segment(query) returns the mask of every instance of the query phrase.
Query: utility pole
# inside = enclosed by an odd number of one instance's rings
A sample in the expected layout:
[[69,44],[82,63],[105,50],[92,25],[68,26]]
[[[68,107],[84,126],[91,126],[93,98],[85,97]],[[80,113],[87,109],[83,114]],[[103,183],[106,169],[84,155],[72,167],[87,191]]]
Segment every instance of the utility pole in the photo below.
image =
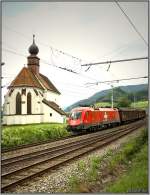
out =
[[135,108],[135,92],[134,94],[134,110]]
[[3,62],[1,62],[1,66],[5,65],[5,63]]
[[113,85],[111,85],[112,91],[111,102],[111,106],[113,109],[113,100],[114,102],[113,98],[114,100],[113,93]]
[[107,83],[107,84],[111,86],[112,91],[111,98],[111,108],[115,107],[114,106],[114,99],[113,88],[114,86]]
[[[6,65],[5,64],[4,62],[1,62],[0,69],[0,78],[1,76],[0,83],[0,87],[2,93],[2,77],[3,79],[2,74],[2,66]],[[0,114],[0,118],[1,124],[0,122],[0,127],[1,129],[1,125],[3,121],[2,122],[3,113],[2,115],[3,110],[2,106],[2,102],[0,99],[0,107],[1,105]]]
[[2,87],[2,78],[3,80],[2,73],[2,66],[6,65],[5,64],[4,62],[1,62],[0,71],[1,78],[0,83],[1,89]]

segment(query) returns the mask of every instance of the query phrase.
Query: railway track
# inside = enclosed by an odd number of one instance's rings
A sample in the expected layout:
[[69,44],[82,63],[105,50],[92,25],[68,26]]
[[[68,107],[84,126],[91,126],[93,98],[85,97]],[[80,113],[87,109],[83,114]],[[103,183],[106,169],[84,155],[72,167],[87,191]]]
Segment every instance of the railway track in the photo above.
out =
[[2,160],[1,164],[2,166],[1,171],[2,175],[1,186],[2,192],[3,192],[16,185],[46,172],[49,170],[53,169],[68,161],[78,157],[89,152],[93,150],[104,146],[135,130],[139,128],[145,124],[145,120],[141,120],[136,122],[129,125],[121,126],[110,130],[93,133],[94,134],[80,136],[76,138],[71,138],[64,142],[60,141],[56,142],[57,144],[53,144],[48,148],[41,147],[41,148],[36,150],[32,152],[30,147],[29,152],[27,152],[22,155],[20,154],[15,156],[3,157],[2,155]]

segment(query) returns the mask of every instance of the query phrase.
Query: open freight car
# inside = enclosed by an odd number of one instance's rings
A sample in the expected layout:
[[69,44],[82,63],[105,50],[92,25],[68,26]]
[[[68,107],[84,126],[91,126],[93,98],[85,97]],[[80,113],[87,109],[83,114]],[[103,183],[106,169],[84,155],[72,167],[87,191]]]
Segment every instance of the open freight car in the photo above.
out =
[[144,118],[146,115],[146,114],[145,110],[135,109],[120,108],[119,111],[120,119],[121,123],[131,122],[137,120]]

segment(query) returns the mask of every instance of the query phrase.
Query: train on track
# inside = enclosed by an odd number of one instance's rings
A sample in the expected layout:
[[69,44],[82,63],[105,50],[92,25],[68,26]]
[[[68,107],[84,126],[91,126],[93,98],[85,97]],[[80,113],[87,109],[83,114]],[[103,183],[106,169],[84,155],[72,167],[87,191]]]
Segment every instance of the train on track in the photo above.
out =
[[67,123],[68,123],[67,128],[68,131],[76,132],[76,133],[84,131],[89,132],[98,130],[103,129],[108,127],[112,127],[137,120],[141,119],[146,117],[146,113],[145,110],[139,109],[113,108],[97,108],[97,109],[90,107],[77,107],[72,110],[68,118]]

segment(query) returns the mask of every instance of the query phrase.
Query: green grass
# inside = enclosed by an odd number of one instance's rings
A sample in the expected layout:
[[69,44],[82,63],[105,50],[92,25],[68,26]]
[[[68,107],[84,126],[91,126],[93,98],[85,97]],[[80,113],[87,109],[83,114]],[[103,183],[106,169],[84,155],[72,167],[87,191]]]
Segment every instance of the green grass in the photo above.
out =
[[69,192],[78,193],[82,192],[81,191],[81,187],[82,189],[83,185],[85,189],[88,182],[92,182],[96,181],[98,174],[97,170],[98,170],[100,164],[101,158],[96,156],[94,156],[90,158],[89,161],[88,165],[82,160],[78,162],[77,168],[78,170],[77,172],[81,174],[77,174],[75,173],[70,176],[68,184]]
[[90,160],[89,171],[88,169],[87,176],[87,181],[91,182],[96,181],[98,174],[97,169],[98,171],[99,165],[100,167],[101,158],[96,156],[93,156]]
[[68,184],[69,186],[69,192],[74,193],[80,193],[80,188],[79,190],[80,182],[81,182],[79,178],[76,174],[74,174],[70,176]]
[[80,162],[79,160],[78,166],[78,170],[82,171],[83,173],[85,171],[86,165],[84,161],[82,159]]
[[51,140],[59,138],[68,136],[69,134],[66,129],[66,124],[60,124],[54,123],[50,124],[46,123],[48,124],[38,124],[22,125],[10,126],[6,126],[2,128],[2,139],[1,144],[2,148],[6,148],[16,146],[23,144],[27,144],[36,142],[40,141],[49,140],[49,139]]
[[[142,109],[143,108],[144,109],[148,107],[148,101],[137,101],[139,102],[135,102],[135,108],[141,108]],[[111,108],[111,103],[109,102],[99,102],[95,103],[96,108],[97,107],[101,107],[110,106]],[[134,108],[134,103],[132,102],[130,106],[130,107]],[[114,102],[114,107],[118,104]]]
[[111,108],[111,103],[107,102],[99,102],[95,103],[96,108],[97,107],[101,107],[110,106]]
[[96,181],[96,180],[101,178],[103,174],[101,169],[100,171],[100,166],[102,162],[107,163],[107,167],[105,167],[105,171],[107,169],[108,174],[113,174],[117,171],[116,170],[119,165],[123,165],[127,167],[128,173],[121,178],[120,177],[118,181],[116,184],[106,187],[106,191],[105,189],[104,192],[112,192],[110,193],[117,192],[126,192],[134,190],[140,190],[147,191],[148,187],[148,164],[147,166],[148,160],[147,146],[148,138],[148,131],[147,129],[143,129],[140,135],[136,138],[131,139],[128,143],[123,144],[120,150],[114,151],[110,149],[106,154],[100,157],[101,156],[94,156],[88,160],[88,165],[86,165],[83,161],[79,161],[77,174],[74,173],[70,178],[69,180],[69,184],[68,191],[71,192],[83,192],[81,191],[80,191],[80,187],[86,185],[88,187]]
[[[121,162],[122,164],[126,164],[129,168],[126,174],[125,174],[119,178],[118,179],[114,184],[112,184],[106,188],[105,192],[109,192],[113,193],[117,192],[121,193],[132,192],[147,192],[148,188],[148,130],[144,129],[141,134],[140,136],[135,139],[130,140],[130,142],[124,145],[121,151],[113,157],[111,159],[110,164],[114,166],[110,167],[110,171],[114,169],[115,165],[116,165]],[[128,164],[130,160],[132,165],[131,168]]]
[[114,193],[118,192],[120,193],[124,193],[131,192],[129,193],[138,192],[148,192],[148,147],[149,146],[145,145],[144,146],[141,150],[135,157],[132,161],[132,166],[128,171],[128,172],[121,177],[113,184],[106,188],[105,192],[109,192]]
[[[140,102],[135,102],[135,108],[144,108],[142,109],[148,108],[148,101],[138,101]],[[131,107],[134,107],[134,103],[131,103]]]

